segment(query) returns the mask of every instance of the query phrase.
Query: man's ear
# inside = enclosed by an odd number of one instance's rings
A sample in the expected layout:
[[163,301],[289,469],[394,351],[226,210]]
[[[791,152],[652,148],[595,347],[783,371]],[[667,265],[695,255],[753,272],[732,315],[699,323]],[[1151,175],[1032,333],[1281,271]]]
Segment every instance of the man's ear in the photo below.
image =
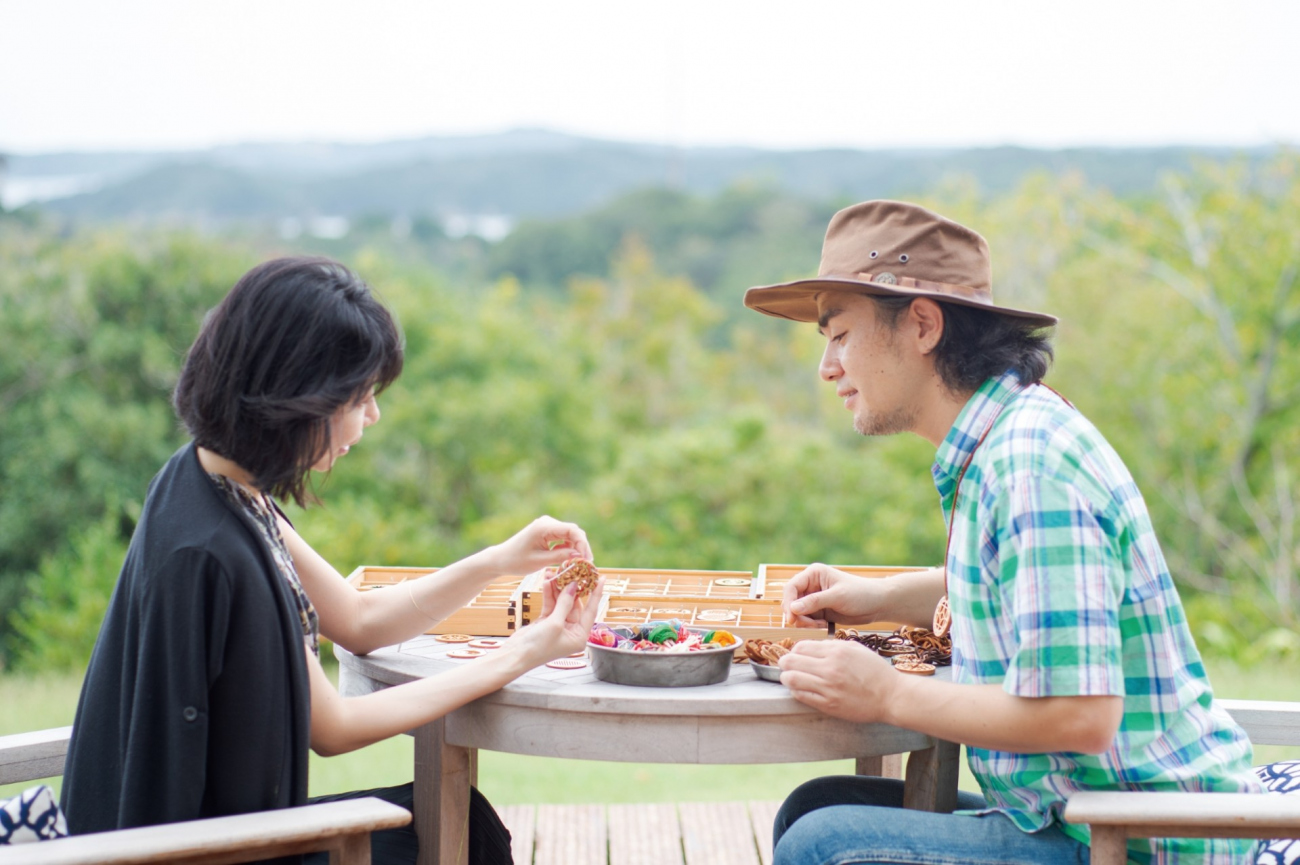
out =
[[915,298],[909,306],[909,315],[915,328],[917,347],[921,354],[928,355],[933,351],[942,337],[945,325],[944,313],[940,304],[928,298]]

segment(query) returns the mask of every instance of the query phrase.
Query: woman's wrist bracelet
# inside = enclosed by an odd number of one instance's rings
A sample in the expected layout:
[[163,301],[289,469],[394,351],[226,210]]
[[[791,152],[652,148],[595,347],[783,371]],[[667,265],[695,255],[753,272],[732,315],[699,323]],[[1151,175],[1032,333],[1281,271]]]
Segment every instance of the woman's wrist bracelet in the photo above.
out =
[[419,605],[414,597],[412,585],[412,581],[405,581],[408,589],[408,596],[413,606],[417,611],[419,613],[430,622],[435,622],[439,620],[427,614]]

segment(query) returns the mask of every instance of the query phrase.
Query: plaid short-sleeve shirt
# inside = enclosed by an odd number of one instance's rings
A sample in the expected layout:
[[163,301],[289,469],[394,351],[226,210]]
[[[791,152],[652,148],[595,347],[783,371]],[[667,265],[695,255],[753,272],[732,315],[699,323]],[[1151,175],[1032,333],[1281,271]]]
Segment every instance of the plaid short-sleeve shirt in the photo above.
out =
[[[1020,754],[969,747],[969,765],[992,809],[1003,812],[1027,833],[1057,821],[1066,833],[1086,843],[1087,829],[1060,820],[1068,795],[1078,790],[1130,790],[1261,791],[1250,768],[1250,740],[1216,702],[1141,495],[1122,461],[1091,423],[1051,390],[1040,385],[1022,386],[1013,374],[990,379],[969,399],[937,453],[932,472],[951,531],[947,566],[952,625],[954,681],[997,685],[1020,697],[1111,695],[1124,697],[1123,719],[1111,749],[1099,755],[1076,753]],[[1135,839],[1128,844],[1131,862],[1250,862],[1251,840]],[[958,477],[969,459],[954,518],[952,510]]]

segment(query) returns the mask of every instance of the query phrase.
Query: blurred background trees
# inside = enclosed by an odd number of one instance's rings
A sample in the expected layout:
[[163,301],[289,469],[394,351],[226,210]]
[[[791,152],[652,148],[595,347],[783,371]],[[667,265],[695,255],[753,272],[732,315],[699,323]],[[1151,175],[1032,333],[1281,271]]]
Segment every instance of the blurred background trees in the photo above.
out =
[[[582,522],[602,564],[751,570],[761,562],[931,564],[942,558],[944,529],[928,474],[933,449],[916,437],[862,439],[815,370],[821,343],[813,330],[749,313],[739,303],[745,287],[814,273],[826,220],[843,202],[742,182],[708,194],[645,188],[575,215],[525,219],[501,240],[457,239],[423,223],[400,235],[361,220],[345,240],[293,242],[233,231],[72,227],[24,210],[0,214],[0,637],[9,666],[79,666],[86,659],[150,477],[184,439],[168,403],[179,365],[204,313],[248,267],[270,255],[307,250],[333,253],[367,279],[395,311],[407,336],[407,372],[381,399],[383,419],[319,487],[325,505],[292,515],[304,534],[344,573],[361,564],[440,565],[502,538],[542,511]],[[934,184],[923,202],[978,229],[990,239],[999,300],[1058,313],[1057,362],[1047,380],[1081,407],[1123,454],[1144,493],[1204,649],[1244,657],[1300,652],[1296,482],[1300,458],[1300,156],[1282,153],[1270,161],[1217,162],[1168,173],[1157,188],[1117,194],[1072,174],[1039,173],[989,193],[960,178]]]

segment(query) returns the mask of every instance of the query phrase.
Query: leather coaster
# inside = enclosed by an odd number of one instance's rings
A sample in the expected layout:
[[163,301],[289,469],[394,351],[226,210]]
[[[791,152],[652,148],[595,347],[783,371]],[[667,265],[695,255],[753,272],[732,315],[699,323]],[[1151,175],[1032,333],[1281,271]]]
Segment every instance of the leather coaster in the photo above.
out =
[[447,653],[447,658],[462,659],[470,659],[480,657],[488,653],[482,649],[464,648],[453,650]]
[[460,634],[442,634],[435,637],[437,641],[445,643],[468,643],[473,639],[470,635]]
[[901,658],[897,658],[893,662],[895,669],[901,672],[916,675],[934,675],[936,668],[930,664],[913,660],[905,660]]
[[700,612],[697,616],[698,621],[732,621],[738,619],[738,612],[733,610],[723,609],[708,609]]
[[574,657],[566,657],[554,660],[546,664],[547,667],[565,670],[579,669],[587,666],[587,662],[582,659]]

